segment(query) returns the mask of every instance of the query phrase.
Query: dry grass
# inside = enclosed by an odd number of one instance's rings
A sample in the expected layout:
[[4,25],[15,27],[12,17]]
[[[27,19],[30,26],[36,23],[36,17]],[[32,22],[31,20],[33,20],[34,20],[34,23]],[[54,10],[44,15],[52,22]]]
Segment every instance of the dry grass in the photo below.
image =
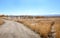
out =
[[59,32],[60,28],[60,20],[59,22],[60,18],[50,18],[46,19],[45,17],[45,19],[41,18],[42,19],[23,19],[18,22],[25,24],[25,26],[26,26],[35,31],[45,38],[48,38],[48,35],[51,31],[52,26],[53,22],[54,21],[55,21],[54,28],[55,26],[56,34],[56,38],[60,38],[60,30]]
[[30,20],[27,19],[20,21],[31,29],[37,32],[42,36],[45,38],[47,38],[49,33],[51,32],[52,23],[53,21],[48,20],[42,21],[44,20],[40,21],[42,20],[34,20],[36,19],[32,20],[34,19],[28,19]]
[[0,25],[4,24],[4,22],[0,17]]
[[[59,32],[60,28],[59,29],[60,25],[60,22],[58,21],[56,21],[54,20],[60,20],[60,18],[39,18],[39,16],[37,20],[37,18],[33,19],[32,18],[30,19],[23,19],[25,18],[20,19],[16,18],[17,19],[13,18],[11,19],[13,20],[23,24],[33,30],[37,32],[42,36],[44,36],[44,38],[47,38],[49,33],[51,32],[51,29],[53,21],[54,21],[55,21],[54,27],[55,27],[56,33],[56,38],[60,38],[60,30]],[[7,17],[7,19],[8,19],[8,18]]]
[[53,21],[40,21],[40,22],[36,27],[36,29],[40,34],[42,36],[45,38],[48,38],[48,34],[51,32],[52,22]]
[[56,38],[60,38],[60,19],[59,21],[55,21],[54,27],[55,26]]

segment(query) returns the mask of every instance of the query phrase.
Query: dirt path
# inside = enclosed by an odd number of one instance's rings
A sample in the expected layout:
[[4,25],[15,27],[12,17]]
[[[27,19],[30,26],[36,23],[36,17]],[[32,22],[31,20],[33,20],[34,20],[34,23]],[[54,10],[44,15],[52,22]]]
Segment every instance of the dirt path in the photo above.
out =
[[4,19],[5,22],[6,23],[1,26],[0,27],[0,38],[40,38],[40,36],[28,28],[26,27],[22,24],[16,22],[5,20]]

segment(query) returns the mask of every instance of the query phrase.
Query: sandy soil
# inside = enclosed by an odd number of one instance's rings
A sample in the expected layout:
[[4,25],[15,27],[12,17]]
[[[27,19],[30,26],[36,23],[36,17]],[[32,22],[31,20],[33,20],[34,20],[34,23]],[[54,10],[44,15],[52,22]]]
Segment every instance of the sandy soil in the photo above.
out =
[[0,38],[40,38],[40,34],[39,36],[38,34],[34,32],[30,29],[26,27],[22,24],[16,22],[5,20],[4,19],[5,23],[4,24],[0,26]]

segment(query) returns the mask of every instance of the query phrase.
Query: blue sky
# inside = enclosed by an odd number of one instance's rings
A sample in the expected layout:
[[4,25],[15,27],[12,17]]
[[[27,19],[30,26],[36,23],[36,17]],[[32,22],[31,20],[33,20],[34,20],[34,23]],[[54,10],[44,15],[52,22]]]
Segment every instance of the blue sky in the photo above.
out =
[[60,14],[60,0],[0,0],[0,14],[11,15],[51,15]]

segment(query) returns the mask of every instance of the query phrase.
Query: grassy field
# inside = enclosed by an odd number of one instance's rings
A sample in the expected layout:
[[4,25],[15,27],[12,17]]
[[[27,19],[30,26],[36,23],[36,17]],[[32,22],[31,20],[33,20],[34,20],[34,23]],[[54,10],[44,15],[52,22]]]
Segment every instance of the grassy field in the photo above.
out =
[[[51,33],[51,34],[55,33],[57,34],[53,37],[58,38],[60,38],[60,17],[48,17],[50,18],[44,17],[33,18],[29,17],[31,18],[27,18],[23,17],[24,18],[17,17],[13,17],[13,19],[10,15],[10,17],[3,17],[3,19],[12,20],[16,22],[22,23],[23,24],[35,32],[41,35],[42,36],[44,37],[42,38],[48,38],[48,35],[50,36],[52,35],[49,35]],[[55,31],[51,32],[52,29],[52,25],[53,26]]]
[[[38,33],[42,36],[44,37],[42,38],[48,38],[48,36],[51,32],[52,26],[54,26],[54,30],[57,30],[52,32],[52,33],[56,33],[57,34],[53,37],[58,38],[60,38],[60,29],[59,31],[60,28],[60,18],[47,18],[49,19],[44,18],[46,19],[42,18],[40,19],[24,19],[17,21],[20,23],[22,23],[34,31]],[[58,20],[59,22],[57,22]],[[50,34],[50,36],[51,36],[51,35]]]

